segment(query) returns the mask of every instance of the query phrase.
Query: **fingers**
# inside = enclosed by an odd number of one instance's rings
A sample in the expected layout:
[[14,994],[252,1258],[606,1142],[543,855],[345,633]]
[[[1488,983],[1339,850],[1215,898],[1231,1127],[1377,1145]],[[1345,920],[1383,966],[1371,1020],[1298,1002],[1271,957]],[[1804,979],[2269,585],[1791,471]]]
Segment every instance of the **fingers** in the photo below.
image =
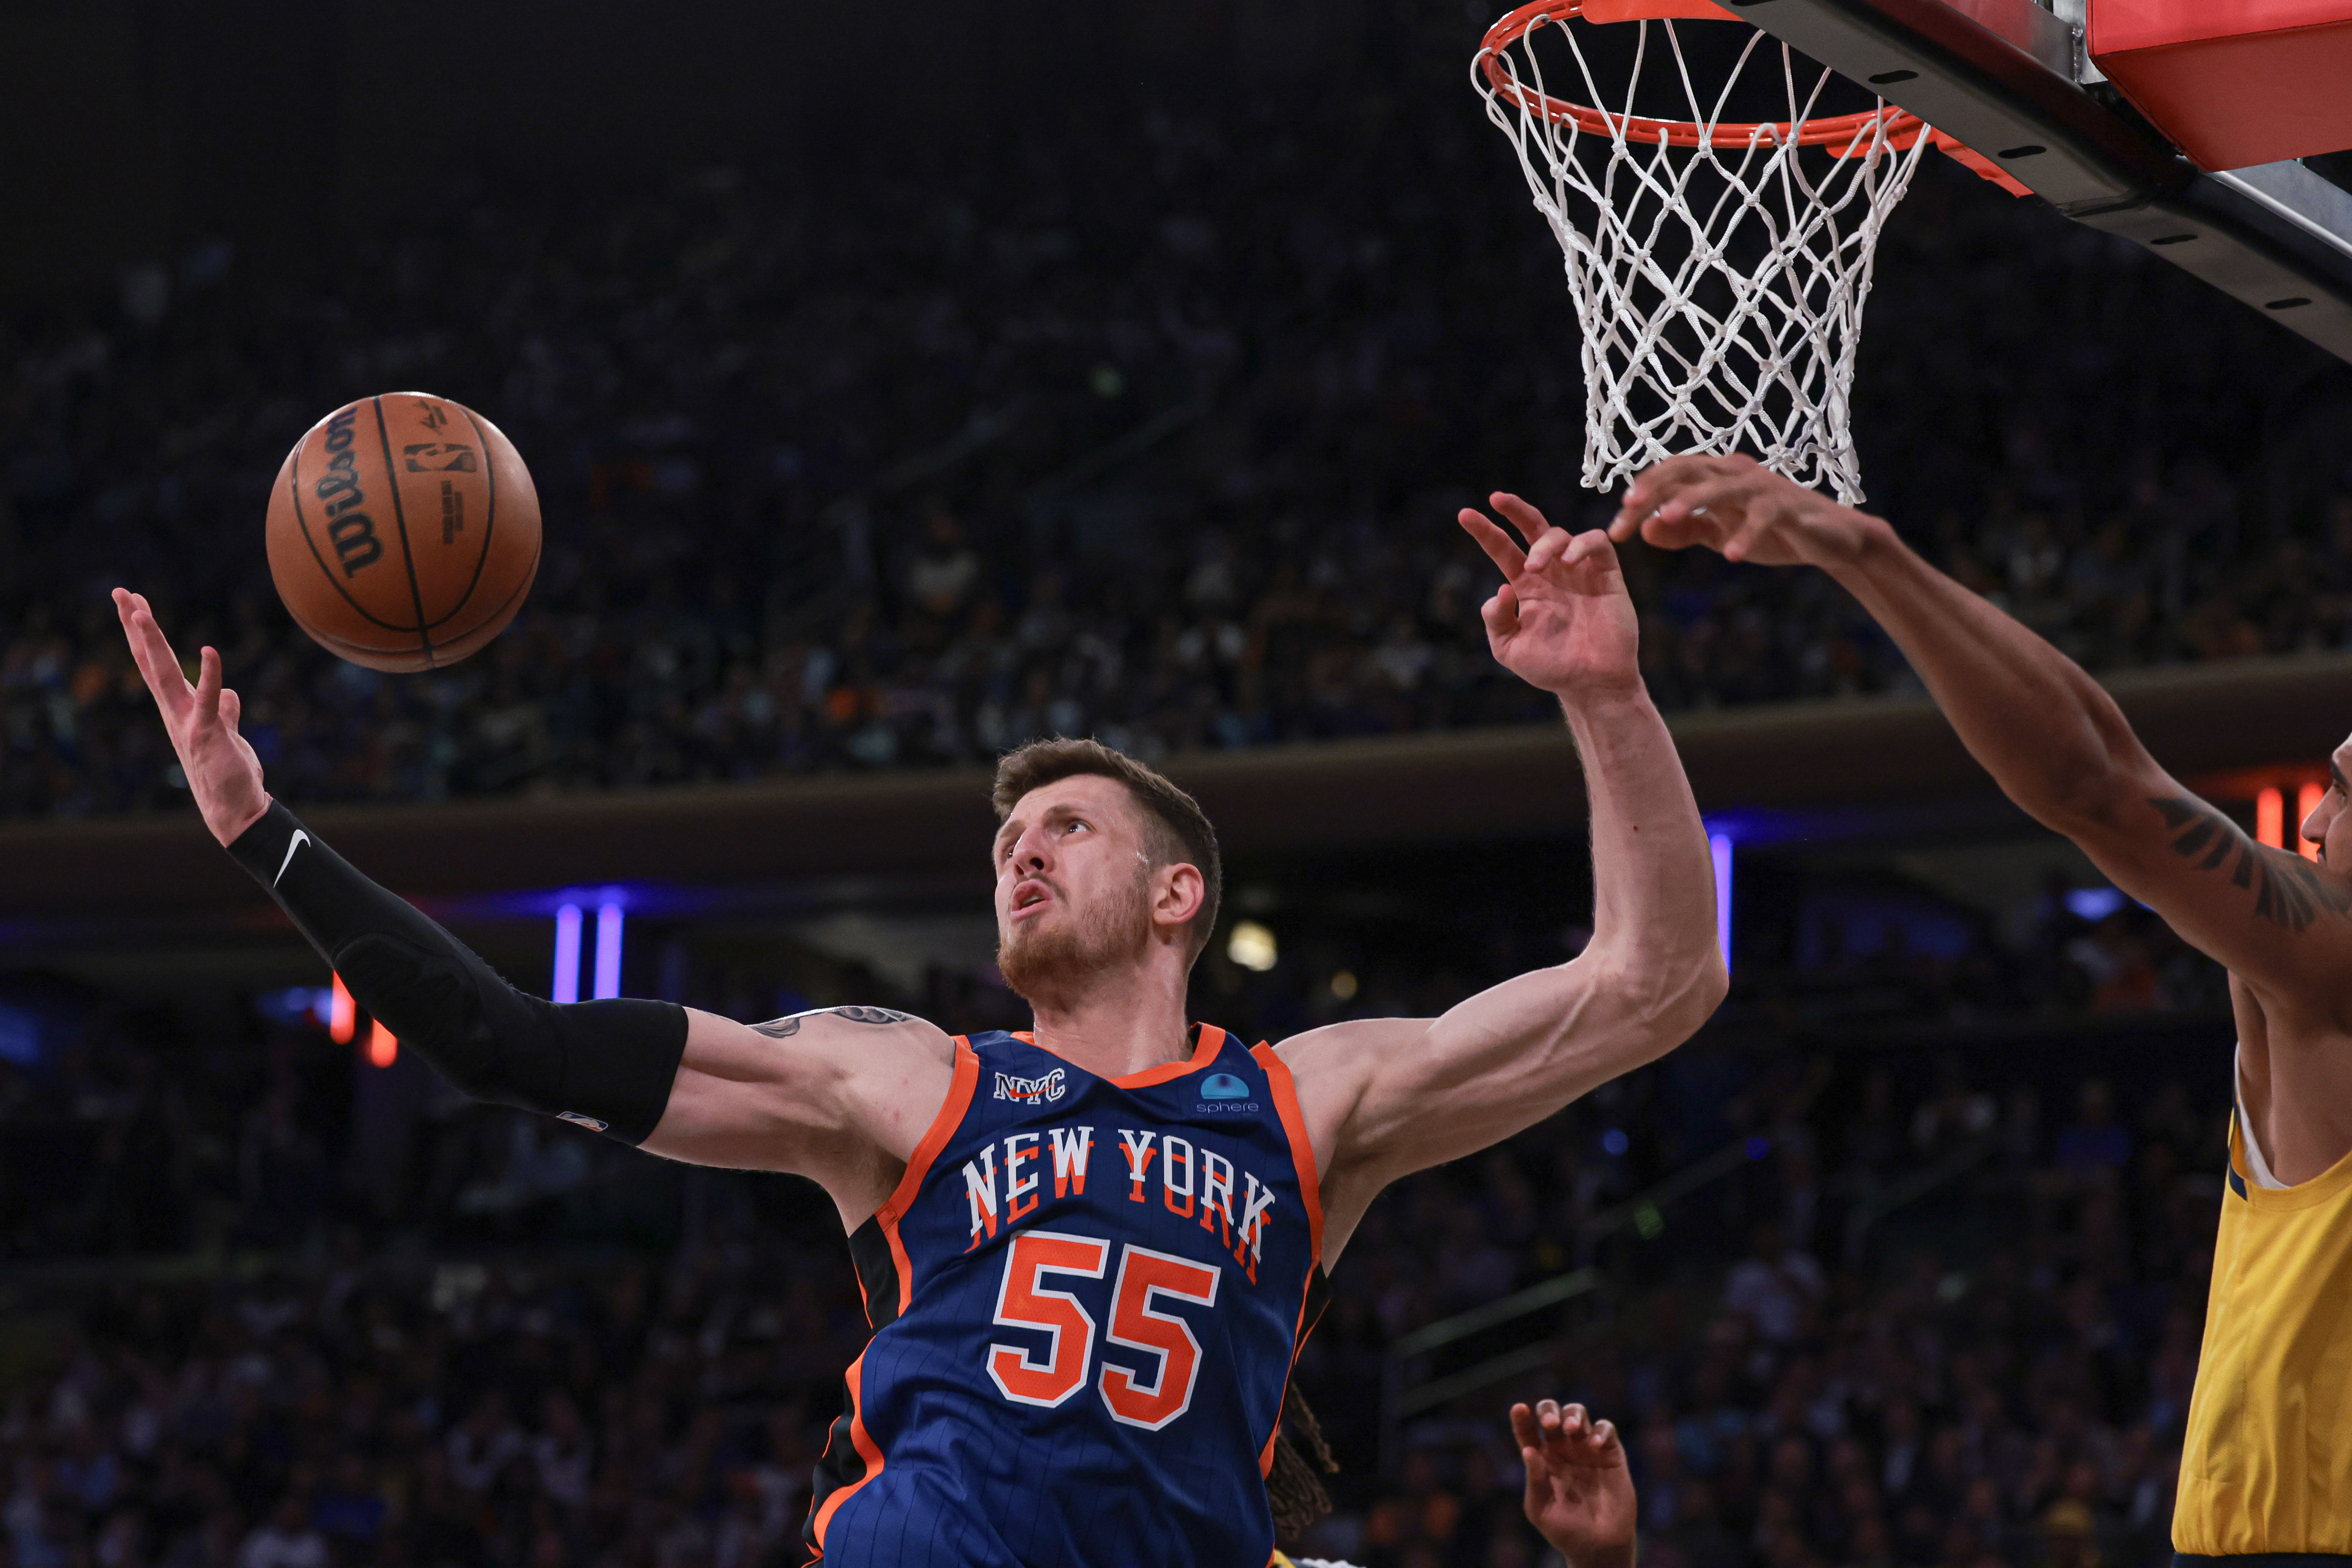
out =
[[1550,1482],[1541,1447],[1542,1438],[1536,1413],[1523,1402],[1511,1406],[1510,1421],[1524,1468],[1524,1509],[1530,1521],[1538,1518],[1549,1500]]
[[1727,562],[1738,563],[1746,558],[1774,519],[1769,509],[1759,508],[1720,549]]
[[194,710],[198,724],[216,722],[221,715],[221,695],[223,688],[223,676],[220,657],[214,647],[206,646],[200,649],[200,671],[194,696]]
[[182,671],[177,658],[143,596],[119,588],[114,591],[115,602],[138,668],[167,721],[176,721],[186,712],[194,695]]
[[1531,574],[1541,573],[1562,560],[1579,536],[1556,528],[1541,534],[1528,554],[1528,572]]
[[222,724],[232,733],[237,732],[241,718],[241,700],[235,689],[223,687],[219,696],[219,713]]
[[1475,509],[1465,508],[1458,514],[1459,524],[1475,539],[1490,560],[1509,578],[1518,576],[1526,565],[1526,555],[1505,531]]
[[1589,1432],[1588,1412],[1582,1405],[1571,1404],[1561,1408],[1559,1428],[1553,1441],[1555,1447],[1570,1453],[1581,1447]]
[[1699,514],[1714,515],[1731,502],[1745,500],[1754,485],[1752,473],[1738,472],[1709,476],[1680,488],[1663,498],[1653,510],[1649,521],[1657,524],[1674,524]]
[[1532,1499],[1551,1486],[1549,1478],[1538,1488],[1538,1476],[1551,1477],[1559,1466],[1606,1467],[1622,1463],[1619,1435],[1612,1421],[1593,1419],[1581,1404],[1560,1405],[1547,1398],[1531,1406],[1524,1403],[1515,1404],[1508,1412],[1512,1432],[1529,1476],[1528,1495]]
[[1565,536],[1558,553],[1562,567],[1606,574],[1616,572],[1619,563],[1615,550],[1606,531],[1597,529]]
[[1532,1452],[1539,1443],[1540,1435],[1534,1412],[1526,1403],[1522,1402],[1510,1406],[1509,1419],[1515,1439],[1523,1450]]
[[1507,518],[1530,546],[1524,553],[1510,536],[1475,509],[1465,509],[1457,515],[1463,527],[1476,539],[1490,559],[1510,578],[1544,571],[1563,558],[1564,553],[1575,549],[1572,541],[1583,537],[1549,525],[1539,510],[1519,498],[1506,492],[1496,492],[1490,499],[1496,511]]
[[1628,488],[1621,508],[1620,520],[1630,516],[1636,521],[1659,508],[1667,498],[1693,484],[1710,479],[1742,473],[1759,467],[1753,459],[1743,455],[1720,456],[1692,454],[1667,458],[1638,475]]
[[1682,527],[1694,514],[1719,512],[1721,500],[1745,489],[1763,469],[1754,459],[1742,455],[1721,457],[1692,455],[1666,459],[1641,474],[1628,488],[1618,513],[1608,527],[1611,537],[1621,542],[1637,535],[1656,547],[1673,549],[1707,541],[1705,530]]
[[1609,1467],[1622,1462],[1617,1430],[1609,1420],[1594,1420],[1584,1406],[1571,1404],[1563,1410],[1558,1432],[1547,1451],[1554,1462],[1592,1467]]
[[1519,630],[1518,595],[1509,584],[1506,582],[1482,607],[1482,619],[1491,640],[1507,639]]
[[1515,526],[1530,545],[1534,545],[1550,527],[1540,510],[1516,495],[1500,491],[1490,494],[1489,504]]

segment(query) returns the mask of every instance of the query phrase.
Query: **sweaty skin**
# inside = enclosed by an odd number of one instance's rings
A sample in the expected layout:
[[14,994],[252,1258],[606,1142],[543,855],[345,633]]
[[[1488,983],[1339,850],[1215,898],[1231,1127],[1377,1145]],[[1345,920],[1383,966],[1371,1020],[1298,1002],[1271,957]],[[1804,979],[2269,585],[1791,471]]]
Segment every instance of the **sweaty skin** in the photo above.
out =
[[[1634,615],[1611,543],[1599,531],[1570,536],[1514,496],[1491,498],[1526,544],[1475,510],[1459,519],[1506,577],[1482,612],[1494,654],[1513,673],[1558,697],[1582,760],[1589,797],[1596,896],[1591,942],[1572,962],[1514,977],[1432,1019],[1361,1019],[1307,1032],[1276,1047],[1293,1072],[1322,1189],[1325,1266],[1334,1263],[1374,1194],[1396,1176],[1488,1147],[1685,1040],[1711,1013],[1726,991],[1706,839],[1679,762],[1639,677]],[[993,842],[994,908],[1007,969],[1045,972],[1028,989],[1037,1045],[1098,1076],[1126,1076],[1187,1055],[1186,982],[1193,953],[1190,923],[1206,891],[1197,867],[1152,861],[1141,812],[1116,780],[1083,774],[1036,788],[1018,801]],[[644,1147],[681,1162],[805,1174],[823,1184],[852,1233],[888,1197],[951,1087],[952,1041],[936,1025],[887,1009],[849,1006],[752,1026],[689,1008],[687,1044],[665,1114]],[[192,686],[143,597],[117,589],[117,609],[210,831],[226,845],[268,809],[259,762],[236,731],[239,705],[209,647]]]
[[2158,911],[2186,942],[2227,967],[2239,1036],[2242,1107],[2276,1177],[2291,1186],[2312,1179],[2352,1152],[2352,820],[2345,812],[2352,739],[2330,756],[2331,786],[2300,829],[2321,850],[2318,862],[2254,844],[2233,822],[2174,780],[2148,755],[2111,697],[2077,665],[2024,626],[1905,547],[1888,523],[1803,489],[1746,458],[1683,457],[1654,466],[1630,486],[1610,533],[1671,549],[1702,544],[1736,562],[1819,566],[1853,595],[1896,642],[1972,753],[2021,808],[2076,843],[2119,888]]

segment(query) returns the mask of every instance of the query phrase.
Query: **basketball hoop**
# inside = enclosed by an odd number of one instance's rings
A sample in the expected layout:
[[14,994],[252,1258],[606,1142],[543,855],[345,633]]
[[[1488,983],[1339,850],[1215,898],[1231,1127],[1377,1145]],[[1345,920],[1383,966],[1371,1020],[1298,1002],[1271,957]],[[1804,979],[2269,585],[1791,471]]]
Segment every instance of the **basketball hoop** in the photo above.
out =
[[[1762,51],[1765,34],[1752,28],[1727,73],[1687,58],[1677,20],[1748,25],[1707,0],[1536,0],[1507,14],[1486,33],[1472,70],[1490,119],[1512,139],[1536,205],[1560,243],[1581,335],[1588,398],[1583,484],[1607,490],[1659,459],[1680,453],[1747,451],[1803,485],[1830,485],[1844,503],[1864,499],[1850,427],[1850,385],[1878,234],[1934,137],[1916,117],[1882,101],[1864,112],[1815,115],[1834,74],[1824,68],[1805,91],[1787,45]],[[1603,93],[1580,39],[1579,21],[1636,26],[1632,68],[1620,92]],[[1777,65],[1774,100],[1785,92],[1787,119],[1733,123],[1724,117],[1751,58]],[[1581,103],[1549,95],[1532,40],[1547,26],[1564,36],[1580,79]],[[1690,118],[1651,118],[1633,112],[1653,55],[1671,60],[1671,90]]]

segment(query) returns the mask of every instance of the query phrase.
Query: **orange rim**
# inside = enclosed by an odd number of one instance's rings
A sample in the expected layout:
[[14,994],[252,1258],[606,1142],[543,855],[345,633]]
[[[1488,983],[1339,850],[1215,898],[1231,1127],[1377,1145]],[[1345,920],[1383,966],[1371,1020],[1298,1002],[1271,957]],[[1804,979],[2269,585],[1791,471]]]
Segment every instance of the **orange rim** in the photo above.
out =
[[1549,23],[1561,26],[1580,16],[1586,0],[1533,0],[1497,20],[1483,38],[1477,63],[1498,95],[1517,107],[1556,123],[1571,122],[1580,131],[1609,137],[1695,148],[1709,141],[1716,144],[1751,142],[1759,138],[1842,150],[1852,147],[1875,124],[1884,124],[1890,146],[1906,148],[1925,125],[1917,117],[1890,104],[1874,110],[1801,121],[1719,122],[1709,131],[1698,122],[1614,114],[1523,89],[1502,67],[1503,51],[1538,26]]

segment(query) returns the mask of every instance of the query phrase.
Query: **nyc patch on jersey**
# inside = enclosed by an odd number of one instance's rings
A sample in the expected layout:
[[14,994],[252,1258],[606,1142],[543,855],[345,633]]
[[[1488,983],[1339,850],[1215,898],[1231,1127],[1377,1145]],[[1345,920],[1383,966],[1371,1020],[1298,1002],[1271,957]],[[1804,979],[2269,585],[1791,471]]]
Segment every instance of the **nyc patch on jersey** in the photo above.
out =
[[1096,1079],[1021,1036],[992,1032],[957,1039],[953,1087],[888,1203],[850,1239],[874,1336],[845,1376],[846,1402],[819,1464],[803,1561],[856,1568],[1079,1568],[1083,1564],[1265,1563],[1275,1542],[1264,1483],[1292,1362],[1322,1304],[1321,1219],[1314,1167],[1287,1069],[1266,1045],[1247,1050],[1221,1030],[1200,1025],[1191,1058],[1119,1079]]

